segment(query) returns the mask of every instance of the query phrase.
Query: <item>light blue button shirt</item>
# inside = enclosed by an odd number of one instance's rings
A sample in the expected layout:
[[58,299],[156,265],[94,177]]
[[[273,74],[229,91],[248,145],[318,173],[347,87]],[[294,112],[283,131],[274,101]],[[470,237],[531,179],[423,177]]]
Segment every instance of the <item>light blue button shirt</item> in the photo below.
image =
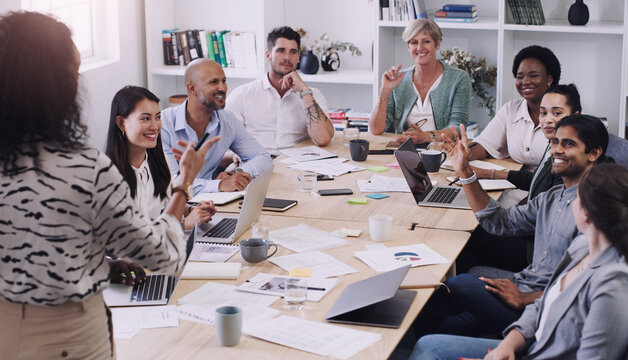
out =
[[[210,192],[218,192],[220,180],[214,180],[213,176],[227,150],[231,150],[241,158],[244,164],[239,168],[255,177],[261,174],[272,166],[272,160],[270,156],[264,149],[247,131],[242,124],[230,111],[222,110],[215,110],[205,130],[211,138],[219,135],[223,138],[210,148],[205,158],[205,163],[193,184],[195,194]],[[188,142],[193,141],[197,143],[199,139],[196,133],[189,125],[186,120],[186,113],[187,99],[182,105],[162,110],[162,127],[161,134],[164,151],[169,164],[171,172],[175,177],[179,170],[179,165],[172,151],[173,146],[178,147],[177,141],[182,140]]]

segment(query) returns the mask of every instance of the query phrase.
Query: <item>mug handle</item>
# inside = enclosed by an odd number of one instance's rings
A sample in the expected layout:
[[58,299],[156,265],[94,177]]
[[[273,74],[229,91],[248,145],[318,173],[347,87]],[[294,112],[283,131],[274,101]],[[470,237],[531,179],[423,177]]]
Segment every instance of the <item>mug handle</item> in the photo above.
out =
[[447,153],[445,152],[441,152],[442,155],[444,155],[444,159],[442,156],[441,165],[446,161],[447,157]]
[[273,243],[269,245],[269,248],[274,247],[274,251],[269,255],[266,256],[264,260],[268,259],[269,258],[274,255],[277,251],[278,249],[277,245]]

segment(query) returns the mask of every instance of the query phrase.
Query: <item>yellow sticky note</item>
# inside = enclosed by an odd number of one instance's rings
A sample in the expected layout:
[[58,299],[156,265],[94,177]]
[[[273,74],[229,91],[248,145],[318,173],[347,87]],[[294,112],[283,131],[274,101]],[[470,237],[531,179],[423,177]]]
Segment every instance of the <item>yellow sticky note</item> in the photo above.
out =
[[348,201],[349,204],[367,204],[368,200],[365,198],[349,198]]
[[376,166],[366,169],[375,172],[382,172],[390,170],[390,168],[383,166]]
[[343,228],[339,230],[348,236],[353,237],[359,237],[362,231],[357,229],[351,229]]
[[294,268],[296,269],[291,269],[289,273],[289,276],[302,277],[310,277],[312,272],[313,271],[309,268]]

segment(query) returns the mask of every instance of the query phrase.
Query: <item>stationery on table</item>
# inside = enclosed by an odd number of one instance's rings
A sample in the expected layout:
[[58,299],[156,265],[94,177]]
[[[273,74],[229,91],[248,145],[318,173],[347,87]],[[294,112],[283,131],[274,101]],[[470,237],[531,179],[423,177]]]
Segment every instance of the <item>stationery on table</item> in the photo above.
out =
[[370,194],[366,195],[366,197],[378,200],[381,199],[390,197],[391,196],[379,193],[373,193],[375,194]]
[[409,264],[413,267],[417,266],[446,263],[451,262],[424,244],[416,244],[397,247],[373,250],[358,251],[354,255],[377,272],[382,272],[387,271]]
[[411,192],[405,179],[403,178],[394,178],[381,175],[375,174],[369,179],[360,179],[356,180],[359,189],[362,193],[369,192],[374,192],[378,193],[383,192]]
[[374,166],[367,169],[367,170],[375,172],[384,172],[390,170],[390,168],[389,167],[381,166]]
[[367,204],[368,200],[365,198],[349,198],[348,201],[349,204],[358,205],[362,205]]
[[230,244],[221,244],[202,242],[196,242],[191,252],[189,260],[193,261],[220,262],[225,262],[235,254],[239,249],[238,245]]
[[413,289],[430,288],[439,287],[442,283],[433,275],[432,271],[427,268],[420,268],[416,267],[409,270],[399,287],[401,289]]
[[341,359],[349,359],[364,349],[374,344],[381,339],[381,334],[358,330],[286,316],[279,316],[263,323],[258,322],[244,329],[247,334],[271,342],[323,356],[328,356]]
[[114,338],[129,339],[136,335],[142,329],[168,327],[175,327],[179,325],[176,309],[174,305],[157,306],[114,308],[111,308],[112,320],[114,332]]
[[298,225],[271,231],[269,233],[270,240],[274,241],[275,243],[295,252],[300,253],[309,251],[322,250],[342,246],[349,244],[347,241],[332,235],[329,233],[305,224]]
[[190,199],[189,203],[197,203],[203,201],[213,201],[215,205],[224,205],[235,200],[239,199],[244,197],[246,191],[237,191],[233,192],[227,192],[205,193],[201,193],[196,195]]
[[[473,160],[469,162],[469,165],[475,167],[483,169],[501,171],[505,170],[506,169],[502,166],[485,161],[477,160]],[[442,163],[441,168],[449,169],[450,170],[454,170],[453,165],[450,159],[447,159]]]
[[[284,284],[285,280],[293,277],[280,275],[263,273],[258,273],[250,279],[246,281],[238,287],[239,290],[253,293],[278,296],[284,296]],[[307,279],[307,301],[318,302],[335,286],[338,280],[336,279],[332,279],[312,277]]]
[[[517,187],[507,180],[503,179],[479,179],[478,181],[480,185],[485,191],[500,190],[510,189],[514,189]],[[452,184],[461,185],[455,177],[451,176],[446,179]]]
[[283,212],[297,205],[298,204],[297,200],[281,199],[269,198],[265,198],[263,205],[262,210],[267,211]]
[[357,270],[345,264],[333,257],[325,253],[318,251],[314,251],[297,254],[293,254],[269,259],[269,261],[287,271],[291,271],[292,269],[305,268],[311,269],[311,276],[324,278],[344,275],[357,272]]
[[331,159],[314,160],[316,161],[299,162],[288,167],[294,170],[307,170],[332,177],[339,176],[348,173],[364,170],[364,168],[351,163],[346,163],[347,159],[341,158],[329,158]]
[[329,158],[337,157],[337,155],[329,152],[320,148],[316,146],[309,146],[307,147],[298,147],[281,150],[282,153],[295,160],[300,162],[317,160]]
[[237,262],[213,263],[203,262],[188,262],[181,276],[182,279],[238,279],[242,263]]

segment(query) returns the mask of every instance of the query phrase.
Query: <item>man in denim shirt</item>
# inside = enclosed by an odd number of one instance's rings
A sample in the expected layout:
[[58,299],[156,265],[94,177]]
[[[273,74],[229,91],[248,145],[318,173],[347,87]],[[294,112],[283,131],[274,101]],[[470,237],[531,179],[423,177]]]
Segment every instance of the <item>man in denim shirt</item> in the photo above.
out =
[[461,335],[479,335],[494,334],[498,336],[505,327],[519,318],[523,309],[541,295],[553,272],[578,231],[570,207],[576,196],[577,185],[582,174],[596,163],[604,161],[608,140],[607,130],[599,119],[589,116],[577,114],[563,118],[557,125],[557,134],[551,141],[552,173],[562,176],[564,184],[555,186],[538,196],[527,204],[506,209],[486,194],[479,184],[476,176],[468,164],[469,150],[465,131],[461,126],[461,140],[448,144],[453,147],[452,162],[476,217],[485,231],[498,235],[535,235],[533,262],[520,272],[501,279],[491,279],[464,274],[446,280],[447,288],[442,287],[436,291],[415,323],[415,335],[420,336],[429,333],[441,333]]

